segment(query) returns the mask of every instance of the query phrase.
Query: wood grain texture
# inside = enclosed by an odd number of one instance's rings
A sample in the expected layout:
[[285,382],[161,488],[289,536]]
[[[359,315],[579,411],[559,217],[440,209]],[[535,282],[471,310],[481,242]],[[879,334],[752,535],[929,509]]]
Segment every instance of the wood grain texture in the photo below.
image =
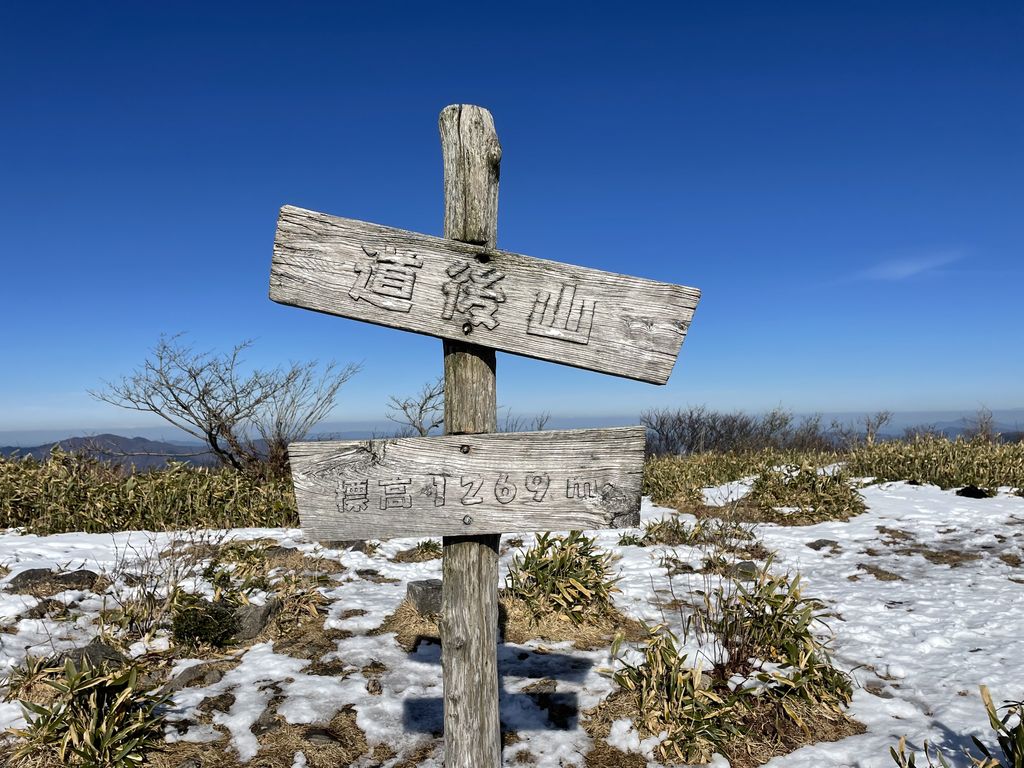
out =
[[[498,615],[497,582],[500,534],[443,537],[441,634],[444,696],[445,765],[467,768],[502,765],[496,647]],[[487,110],[471,105],[450,105],[440,112],[439,122],[444,172],[444,237],[494,248],[496,241],[498,187],[501,152],[492,117]],[[445,433],[487,433],[497,431],[496,362],[494,349],[444,338]]]
[[638,525],[645,432],[643,426],[619,428],[402,438],[356,441],[292,443],[289,452],[302,528],[316,539],[360,539],[626,527]]
[[277,302],[443,338],[463,341],[531,357],[658,384],[667,382],[699,299],[697,289],[538,259],[495,249],[486,244],[475,245],[285,206],[279,216],[272,266],[269,296]]

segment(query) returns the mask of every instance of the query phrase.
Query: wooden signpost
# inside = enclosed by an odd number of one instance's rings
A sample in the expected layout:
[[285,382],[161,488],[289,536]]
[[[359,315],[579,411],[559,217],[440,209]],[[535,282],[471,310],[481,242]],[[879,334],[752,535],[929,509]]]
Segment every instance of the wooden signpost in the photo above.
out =
[[497,663],[498,551],[500,533],[637,526],[645,435],[642,427],[496,434],[495,349],[663,385],[669,377],[699,298],[700,291],[496,250],[497,194],[501,150],[490,113],[479,107],[454,104],[440,113],[445,192],[444,239],[285,206],[280,213],[272,263],[270,298],[282,303],[443,338],[446,436],[291,444],[289,452],[302,527],[316,539],[348,539],[443,535],[441,636],[444,692],[445,767],[450,768],[495,768],[501,764]]

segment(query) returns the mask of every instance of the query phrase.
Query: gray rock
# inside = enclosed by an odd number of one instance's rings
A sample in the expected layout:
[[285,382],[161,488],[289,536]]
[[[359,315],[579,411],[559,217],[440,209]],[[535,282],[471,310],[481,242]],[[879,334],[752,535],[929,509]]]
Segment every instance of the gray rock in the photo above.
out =
[[99,577],[96,573],[88,570],[82,569],[71,572],[54,572],[48,569],[36,568],[19,572],[9,581],[8,586],[12,592],[21,593],[39,591],[43,588],[52,593],[70,589],[78,589],[82,590],[91,589]]
[[36,605],[26,611],[24,615],[28,618],[33,619],[40,619],[45,617],[51,613],[57,612],[63,608],[64,604],[49,598],[43,598]]
[[268,624],[281,610],[283,606],[282,600],[276,597],[270,597],[263,606],[249,605],[239,606],[235,612],[238,628],[234,636],[234,642],[242,642],[254,639],[265,629]]
[[834,550],[839,546],[837,541],[825,539],[820,539],[806,543],[806,546],[814,550],[819,551],[827,547]]
[[72,572],[58,573],[53,580],[67,589],[74,589],[87,590],[92,588],[100,576],[96,573],[85,569],[80,569]]
[[752,580],[757,578],[761,571],[760,567],[754,562],[749,560],[737,563],[729,567],[728,574],[738,579],[747,580]]
[[259,736],[275,731],[281,727],[281,722],[277,715],[277,708],[284,701],[283,697],[278,696],[271,700],[271,701],[254,723],[250,726],[250,730],[254,735]]
[[78,667],[83,666],[83,661],[88,663],[92,667],[97,667],[104,663],[113,667],[120,667],[128,662],[128,658],[115,648],[107,644],[97,637],[88,645],[58,654],[52,660],[55,665],[62,665],[69,659]]
[[49,581],[56,575],[52,570],[41,568],[23,570],[11,578],[7,585],[12,592],[22,592]]
[[202,764],[198,758],[191,757],[186,759],[177,765],[176,768],[202,768]]
[[235,695],[229,692],[225,692],[216,696],[205,698],[200,704],[198,708],[200,711],[208,713],[215,710],[226,713],[230,711],[236,700]]
[[407,593],[407,598],[421,615],[437,614],[441,613],[442,593],[442,582],[439,578],[413,581],[408,584]]
[[303,731],[303,738],[312,745],[330,746],[339,744],[341,741],[333,732],[326,728],[320,727],[309,727]]
[[168,682],[164,688],[164,692],[171,693],[190,687],[204,687],[212,685],[220,681],[224,673],[208,664],[196,664],[185,669]]
[[543,678],[526,686],[522,690],[524,693],[537,695],[542,694],[551,694],[556,692],[557,688],[557,682],[549,678]]
[[324,547],[330,549],[346,549],[359,552],[366,554],[372,554],[378,545],[368,540],[324,540],[319,542]]
[[264,550],[264,554],[267,558],[284,557],[288,556],[298,551],[296,547],[291,547],[279,545],[275,545],[269,547]]

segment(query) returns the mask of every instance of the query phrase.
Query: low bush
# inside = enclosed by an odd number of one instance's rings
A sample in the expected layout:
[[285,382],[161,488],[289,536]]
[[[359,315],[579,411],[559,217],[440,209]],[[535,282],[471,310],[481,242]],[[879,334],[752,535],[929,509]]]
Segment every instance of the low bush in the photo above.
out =
[[162,746],[164,721],[160,708],[162,701],[143,683],[139,666],[132,665],[114,671],[103,666],[93,667],[84,662],[79,668],[69,659],[62,668],[49,670],[41,682],[52,690],[53,695],[45,704],[21,700],[28,722],[25,728],[11,730],[20,741],[13,754],[12,762],[16,766],[21,764],[79,766],[83,768],[136,768],[144,763],[148,753]]
[[556,536],[549,533],[538,534],[534,546],[513,558],[506,580],[506,595],[523,601],[534,616],[541,616],[552,612],[564,615],[574,623],[584,623],[590,615],[601,615],[611,607],[611,595],[615,590],[615,580],[610,571],[610,554],[599,550],[594,540],[576,530],[565,536]]
[[690,763],[706,763],[717,747],[740,735],[739,718],[736,713],[741,698],[720,681],[705,675],[701,669],[689,663],[686,655],[680,651],[678,639],[665,627],[656,627],[651,630],[642,652],[642,660],[635,664],[622,661],[619,643],[612,646],[612,655],[619,658],[621,666],[613,675],[615,682],[633,696],[637,716],[633,723],[644,734],[667,734],[656,748],[662,760]]
[[207,645],[219,648],[229,644],[238,629],[236,613],[237,605],[233,600],[223,599],[212,601],[193,595],[181,593],[176,600],[172,614],[172,637],[176,643],[187,646]]
[[863,512],[866,508],[863,498],[854,488],[851,482],[843,472],[835,471],[824,473],[807,463],[798,466],[794,465],[766,469],[756,478],[750,492],[745,501],[757,506],[761,513],[759,519],[783,524],[804,525],[830,520],[844,520]]
[[[704,593],[704,603],[684,625],[691,645],[722,649],[704,657],[715,662],[710,668],[701,669],[688,659],[675,635],[662,626],[652,629],[638,655],[623,654],[619,641],[612,647],[618,668],[612,675],[622,690],[606,702],[608,713],[603,718],[629,716],[642,737],[665,735],[656,750],[664,762],[705,763],[714,751],[723,753],[736,765],[758,765],[811,741],[841,738],[861,730],[842,713],[852,696],[851,679],[831,664],[826,642],[817,635],[816,627],[827,615],[820,604],[801,595],[799,578],[769,575],[765,569],[750,585],[735,581]],[[623,709],[617,696],[628,695],[630,706]]]
[[[964,751],[973,768],[1024,768],[1024,701],[1006,701],[1003,707],[997,709],[986,686],[980,686],[980,692],[993,731],[999,746],[1000,755],[993,754],[983,742],[972,735],[972,741],[979,752],[980,756]],[[896,747],[890,748],[890,754],[896,764],[902,768],[916,768],[916,754],[906,752],[906,737],[900,739]],[[929,768],[951,768],[949,764],[941,753],[937,751],[932,755],[928,742],[924,743],[924,756]],[[1000,716],[999,709],[1005,710],[1005,714]]]
[[[751,583],[738,581],[706,594],[701,618],[717,636],[729,655],[723,666],[724,675],[749,674],[783,698],[795,696],[814,706],[821,705],[837,713],[850,701],[852,694],[850,678],[832,665],[826,642],[818,635],[829,615],[820,602],[803,597],[799,576],[772,575],[766,566]],[[754,667],[754,662],[771,662],[770,672]]]
[[42,535],[74,531],[97,533],[125,530],[176,530],[185,528],[286,527],[299,524],[291,483],[289,478],[265,479],[246,472],[172,464],[164,469],[133,473],[99,460],[54,450],[46,460],[0,458],[0,527],[23,527]]
[[941,436],[925,435],[906,441],[883,442],[854,449],[846,459],[846,468],[853,476],[872,477],[877,481],[903,481],[932,484],[945,489],[970,485],[990,489],[1006,486],[1024,490],[1024,442],[1010,443],[994,442],[983,438],[950,440]]

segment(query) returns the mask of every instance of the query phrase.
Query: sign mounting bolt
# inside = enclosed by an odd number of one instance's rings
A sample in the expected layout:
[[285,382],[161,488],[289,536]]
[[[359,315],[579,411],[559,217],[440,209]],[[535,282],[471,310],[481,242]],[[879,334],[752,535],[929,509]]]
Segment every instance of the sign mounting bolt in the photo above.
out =
[[470,446],[465,444],[460,446],[460,452],[464,454],[468,454],[470,451]]
[[472,517],[468,514],[464,516],[462,520],[465,525],[470,525],[472,522]]

